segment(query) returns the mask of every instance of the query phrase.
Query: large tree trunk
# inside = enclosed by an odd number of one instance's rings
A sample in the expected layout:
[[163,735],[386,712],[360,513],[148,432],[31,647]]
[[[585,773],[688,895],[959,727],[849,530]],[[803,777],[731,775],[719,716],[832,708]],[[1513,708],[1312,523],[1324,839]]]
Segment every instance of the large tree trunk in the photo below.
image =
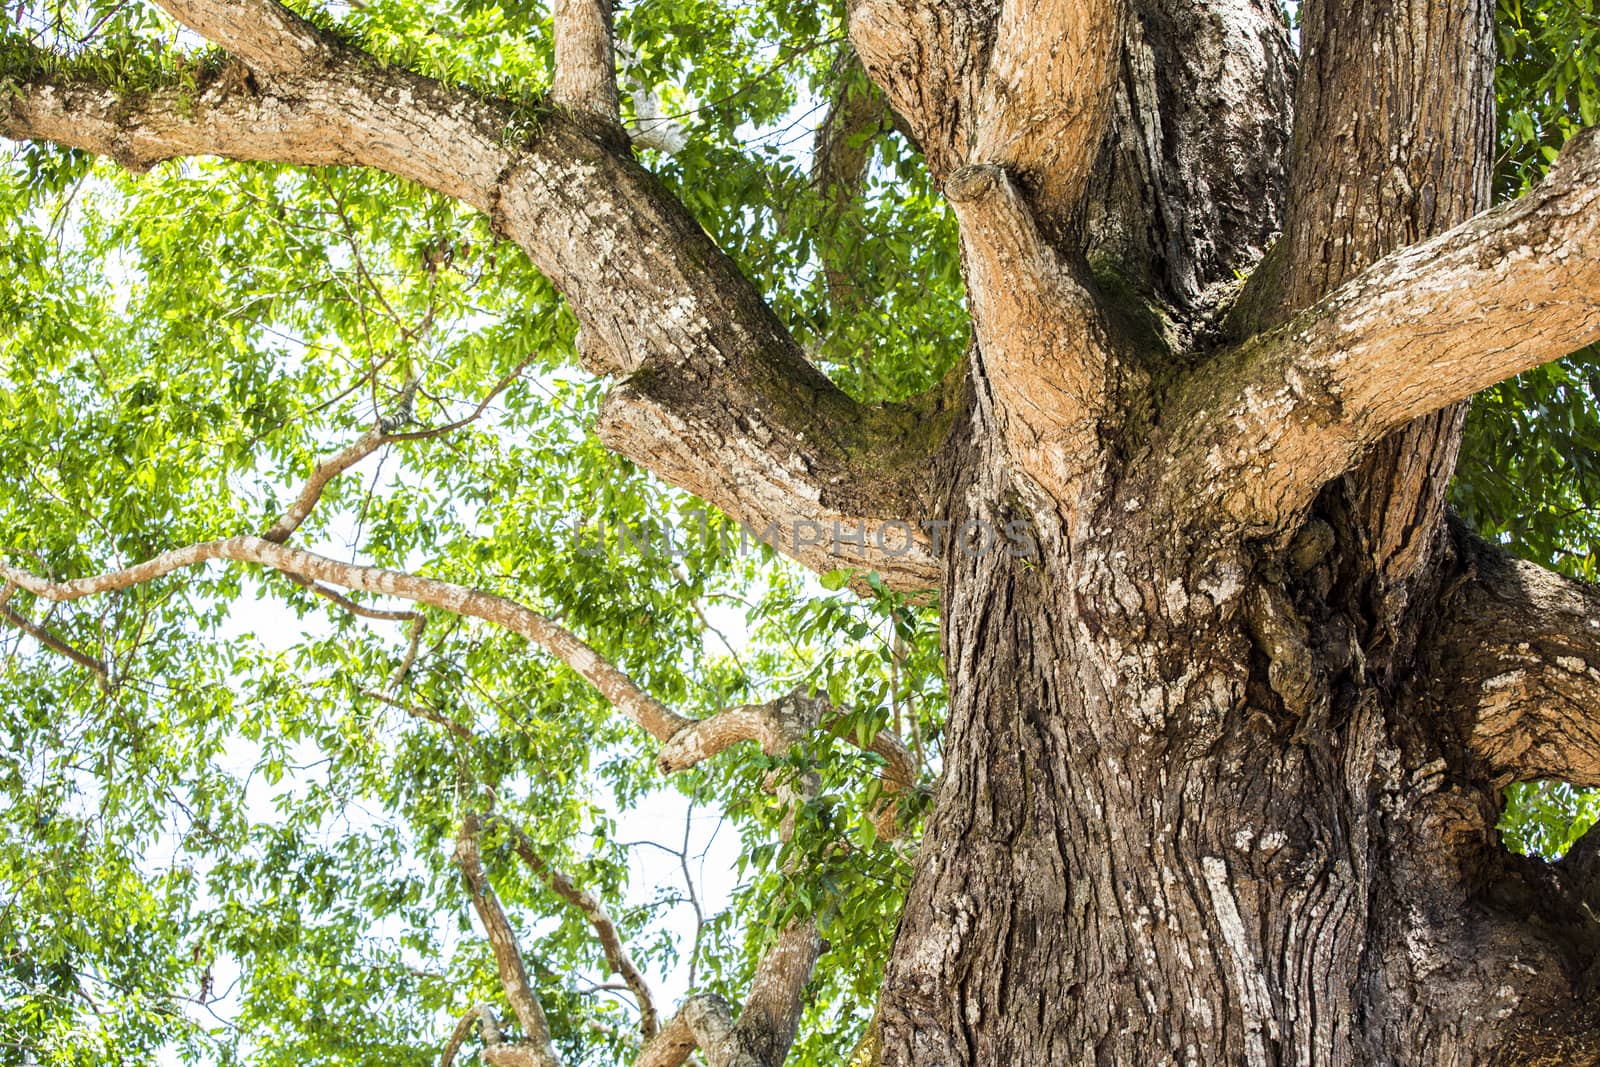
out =
[[[1190,525],[1137,466],[1102,457],[1082,497],[1061,507],[1003,449],[1006,399],[976,355],[970,433],[957,453],[951,529],[1027,523],[1039,550],[1022,559],[955,539],[946,547],[945,640],[952,699],[946,770],[889,970],[880,1017],[884,1064],[1362,1064],[1589,1063],[1600,1059],[1595,1009],[1578,997],[1600,939],[1542,873],[1503,852],[1494,833],[1498,798],[1413,661],[1425,624],[1463,571],[1441,523],[1464,405],[1453,405],[1398,432],[1324,493],[1300,534],[1256,543],[1229,529]],[[1306,4],[1305,51],[1286,237],[1242,304],[1256,328],[1304,307],[1385,253],[1450,227],[1485,207],[1492,146],[1492,7],[1396,2]],[[1276,225],[1284,156],[1261,130],[1283,129],[1282,56],[1254,7],[1230,4],[1185,20],[1152,3],[1135,9],[1110,139],[1088,217],[1093,248],[1183,321],[1207,314],[1205,291],[1264,247],[1262,225]],[[1180,86],[1218,54],[1208,45],[1219,24],[1260,51],[1244,62],[1233,48],[1216,98],[1241,100],[1206,145]],[[1239,78],[1254,78],[1259,93],[1239,94]]]
[[[27,62],[0,96],[0,133],[69,143],[140,167],[180,154],[378,166],[480,207],[571,298],[594,369],[617,377],[600,425],[610,445],[754,525],[831,522],[861,531],[850,551],[791,538],[781,547],[814,568],[873,566],[899,590],[941,585],[951,698],[944,772],[881,995],[878,1052],[893,1067],[1007,1064],[1576,1064],[1600,1062],[1600,840],[1555,866],[1510,857],[1494,837],[1499,787],[1537,774],[1600,786],[1600,592],[1504,559],[1443,520],[1465,397],[1600,338],[1600,133],[1575,136],[1547,181],[1521,201],[1456,224],[1484,206],[1491,157],[1492,8],[1486,0],[1306,0],[1290,161],[1288,37],[1272,0],[850,0],[850,35],[861,61],[944,189],[958,222],[974,339],[956,411],[941,391],[903,408],[861,405],[826,380],[705,230],[628,153],[607,79],[609,3],[559,3],[557,110],[519,142],[520,112],[369,60],[271,0],[162,0],[163,6],[261,75],[129,94],[67,64]],[[742,737],[785,749],[800,719],[756,706],[695,723],[669,711],[553,622],[494,595],[293,550],[270,537],[208,541],[100,578],[53,582],[0,560],[5,589],[63,601],[136,584],[209,558],[252,560],[317,582],[397,595],[498,622],[566,660],[663,744],[663,769],[686,767]],[[678,1065],[698,1045],[713,1064],[782,1062],[819,943],[808,924],[781,936],[737,1022],[720,998],[692,998],[639,1062]]]

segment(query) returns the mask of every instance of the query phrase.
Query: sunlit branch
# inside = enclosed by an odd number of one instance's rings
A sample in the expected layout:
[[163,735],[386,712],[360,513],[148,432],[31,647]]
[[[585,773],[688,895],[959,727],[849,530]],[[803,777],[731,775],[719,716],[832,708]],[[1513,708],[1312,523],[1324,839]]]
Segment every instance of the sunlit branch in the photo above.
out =
[[660,1028],[653,994],[645,977],[628,952],[615,923],[602,903],[590,893],[580,888],[563,872],[550,865],[539,853],[534,843],[521,829],[504,818],[493,816],[488,820],[491,826],[503,828],[510,836],[513,850],[529,869],[557,896],[582,913],[594,929],[612,973],[620,975],[635,998],[640,1016],[640,1035],[648,1041]]
[[1287,324],[1216,360],[1185,385],[1162,421],[1175,427],[1173,439],[1161,446],[1171,458],[1167,476],[1172,485],[1209,487],[1201,499],[1251,531],[1288,530],[1321,487],[1357,463],[1364,450],[1395,429],[1527,369],[1569,354],[1600,338],[1600,133],[1588,129],[1572,137],[1544,182],[1529,194],[1479,215],[1432,240],[1413,245],[1382,259]]
[[130,588],[214,559],[251,563],[318,582],[415,601],[446,612],[477,618],[524,637],[566,664],[597,688],[618,710],[657,739],[669,738],[688,722],[642,691],[630,678],[570,631],[511,599],[453,583],[389,569],[346,563],[250,535],[201,543],[173,550],[130,568],[66,582],[49,581],[7,563],[0,563],[0,578],[15,580],[21,588],[50,600],[67,601]]
[[157,0],[158,4],[181,23],[264,72],[287,74],[302,72],[328,60],[332,52],[331,42],[310,24],[274,0]]
[[485,929],[496,964],[502,986],[523,1032],[523,1040],[518,1046],[528,1051],[532,1063],[540,1067],[560,1067],[560,1061],[551,1044],[547,1019],[531,985],[515,935],[499,901],[488,881],[482,865],[478,839],[480,828],[478,817],[469,813],[464,818],[457,838],[454,857],[468,886],[474,907]]

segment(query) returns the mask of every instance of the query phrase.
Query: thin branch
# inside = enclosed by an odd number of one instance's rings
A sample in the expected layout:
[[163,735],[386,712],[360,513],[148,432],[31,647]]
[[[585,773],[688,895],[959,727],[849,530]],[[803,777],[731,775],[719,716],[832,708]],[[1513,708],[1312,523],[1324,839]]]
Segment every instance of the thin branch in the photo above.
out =
[[91,672],[94,676],[102,692],[109,692],[111,688],[110,671],[106,664],[94,657],[83,652],[11,608],[7,606],[0,609],[0,617],[19,630],[34,638],[41,646],[66,658]]
[[474,907],[485,929],[496,963],[501,983],[523,1032],[520,1048],[527,1050],[532,1062],[540,1067],[560,1067],[560,1061],[551,1043],[547,1019],[531,985],[515,935],[500,903],[484,873],[478,843],[480,824],[477,816],[469,813],[464,818],[457,838],[454,857],[468,886]]
[[417,612],[411,626],[407,647],[400,663],[391,677],[388,688],[392,691],[398,691],[404,682],[416,660],[427,625],[426,617]]
[[659,740],[667,739],[692,721],[673,712],[638,687],[636,683],[570,631],[511,599],[445,581],[382,568],[346,563],[256,537],[240,536],[183,547],[127,569],[65,582],[47,580],[0,561],[0,576],[39,596],[56,601],[67,601],[130,588],[214,559],[252,563],[315,581],[376,594],[405,598],[451,613],[477,618],[524,637],[568,665],[603,693],[619,711]]
[[513,850],[529,869],[544,882],[553,893],[583,914],[593,927],[612,972],[620,975],[633,994],[640,1013],[640,1034],[645,1041],[654,1036],[660,1027],[653,994],[645,977],[628,952],[617,927],[602,903],[591,894],[575,885],[566,874],[550,865],[539,853],[533,842],[519,827],[500,817],[491,817],[489,825],[503,828],[510,836]]
[[288,540],[315,508],[327,484],[389,442],[390,437],[382,424],[374,426],[358,439],[342,449],[317,461],[309,478],[289,508],[262,536],[266,540],[282,543]]
[[1353,467],[1365,449],[1397,428],[1529,368],[1562,357],[1600,338],[1600,134],[1588,129],[1572,137],[1545,181],[1534,191],[1434,238],[1389,255],[1280,328],[1220,357],[1185,384],[1160,422],[1176,429],[1157,445],[1168,458],[1164,478],[1183,489],[1178,498],[1196,498],[1260,535],[1296,527],[1295,520],[1324,484]]
[[[767,755],[779,755],[820,728],[853,744],[861,744],[853,732],[845,729],[848,717],[833,706],[825,695],[809,696],[802,687],[779,699],[762,704],[734,706],[701,720],[691,721],[663,744],[657,760],[658,771],[668,775],[682,772],[740,743],[756,741]],[[879,756],[887,763],[881,776],[885,801],[873,817],[880,838],[891,839],[897,834],[895,798],[916,786],[919,765],[903,741],[890,730],[880,730],[873,734],[863,749]]]
[[463,1044],[470,1034],[473,1024],[484,1018],[489,1010],[486,1004],[475,1004],[461,1016],[448,1039],[441,1053],[440,1067],[451,1067]]
[[362,695],[388,706],[405,712],[415,718],[429,722],[439,726],[463,742],[475,742],[478,738],[470,729],[439,711],[425,706],[408,703],[375,689],[365,688],[361,690]]
[[286,578],[293,583],[322,598],[353,615],[375,621],[392,622],[414,621],[420,618],[417,612],[409,611],[401,611],[373,608],[359,603],[320,583],[292,574],[285,574]]

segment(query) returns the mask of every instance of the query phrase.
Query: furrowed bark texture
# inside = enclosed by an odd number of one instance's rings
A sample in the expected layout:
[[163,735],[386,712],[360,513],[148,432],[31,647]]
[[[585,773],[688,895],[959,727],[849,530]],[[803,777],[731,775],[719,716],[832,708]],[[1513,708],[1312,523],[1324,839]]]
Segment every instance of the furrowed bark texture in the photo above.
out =
[[[950,692],[942,788],[928,822],[867,1051],[891,1067],[1174,1064],[1578,1064],[1599,1062],[1600,864],[1592,841],[1555,866],[1510,857],[1494,838],[1499,786],[1540,774],[1599,781],[1592,702],[1600,692],[1596,594],[1440,529],[1463,400],[1476,389],[1582,344],[1600,327],[1600,147],[1580,135],[1548,183],[1522,202],[1482,214],[1491,152],[1492,7],[1484,0],[1308,0],[1288,171],[1290,49],[1275,5],[1262,0],[852,0],[849,33],[863,65],[947,192],[959,229],[974,332],[959,403],[888,409],[860,406],[809,365],[774,315],[690,215],[628,155],[602,92],[598,4],[562,2],[564,108],[536,120],[399,71],[372,69],[268,1],[171,0],[170,9],[250,63],[255,78],[129,99],[89,82],[31,73],[0,101],[0,133],[74,143],[138,167],[184,153],[384,167],[479,207],[570,297],[589,364],[618,379],[600,419],[603,440],[753,524],[811,522],[816,541],[779,528],[786,550],[812,567],[875,566],[898,588],[941,585]],[[680,770],[739,740],[776,751],[828,719],[828,708],[796,697],[691,723],[657,704],[554,624],[497,597],[244,538],[202,544],[100,579],[47,582],[0,561],[8,590],[67,600],[213,558],[252,560],[331,585],[402,595],[502,623],[561,655],[662,741],[662,769]],[[717,997],[692,997],[641,1050],[640,1064],[677,1065],[698,1047],[715,1067],[777,1067],[787,1053],[821,941],[800,925],[776,939],[740,1014]],[[864,522],[870,532],[928,517],[952,533],[853,558],[824,524]],[[1254,265],[1280,222],[1287,231],[1222,320],[1231,275]],[[911,783],[903,751],[879,738],[896,789]],[[498,937],[500,965],[521,988],[514,941]],[[487,926],[505,927],[491,893],[473,887]],[[537,1037],[536,1005],[521,999],[522,1029]],[[966,533],[1027,531],[1000,544]]]
[[[1343,336],[1326,350],[1374,395],[1325,409],[1321,378],[1295,377],[1260,467],[1237,479],[1228,463],[1188,466],[1191,447],[1158,428],[1151,452],[1115,450],[1118,393],[1139,382],[1117,366],[1157,359],[1088,309],[1065,320],[1112,336],[1057,342],[1061,308],[1095,283],[994,253],[1020,244],[972,240],[976,158],[947,187],[962,228],[977,333],[968,428],[951,495],[953,523],[1028,524],[1040,551],[1033,559],[947,548],[944,638],[952,696],[944,782],[922,847],[879,1008],[882,1064],[1359,1064],[1592,1063],[1600,1059],[1590,988],[1597,940],[1583,913],[1595,884],[1581,862],[1568,871],[1507,856],[1494,837],[1498,786],[1511,775],[1584,770],[1594,751],[1583,708],[1593,618],[1586,594],[1469,562],[1439,536],[1443,485],[1453,467],[1460,412],[1439,408],[1487,383],[1452,383],[1466,365],[1426,350],[1428,323],[1390,324],[1422,360],[1421,389],[1361,364],[1376,347]],[[1289,236],[1257,280],[1287,310],[1309,305],[1391,251],[1448,229],[1484,206],[1491,145],[1489,5],[1347,4],[1308,4],[1293,180],[1285,183],[1261,107],[1223,122],[1208,153],[1199,120],[1174,105],[1184,60],[1154,76],[1152,55],[1169,48],[1199,70],[1217,33],[1261,100],[1281,100],[1287,53],[1267,13],[1216,4],[1190,14],[1136,7],[1124,54],[1118,116],[1106,148],[1114,181],[1090,187],[1082,239],[1117,266],[1147,254],[1149,274],[1121,271],[1166,300],[1176,318],[1198,308],[1220,262],[1251,265],[1279,217],[1273,196],[1287,193]],[[1043,464],[1018,454],[1016,426],[1063,388],[1091,404],[1061,404],[1096,422],[1078,450],[1042,448]],[[1539,292],[1568,308],[1555,344],[1582,338],[1592,320],[1594,280],[1582,268]],[[1593,176],[1577,180],[1576,228],[1531,255],[1559,270],[1588,244]],[[1280,476],[1297,502],[1241,523],[1228,493],[1265,494]],[[1404,430],[1343,479],[1398,405],[1431,418]],[[1184,243],[1183,207],[1235,242],[1219,251]],[[1107,359],[1097,411],[1062,367],[1094,367],[1094,352]],[[1538,305],[1489,292],[1460,328]],[[1441,692],[1425,683],[1428,668],[1473,663],[1477,680]],[[1474,255],[1474,265],[1516,279],[1514,239]],[[1421,619],[1443,602],[1454,606],[1420,657]],[[1356,295],[1404,261],[1389,260],[1340,295],[1374,311]],[[1231,366],[1226,357],[1186,379],[1199,395]],[[1243,377],[1249,406],[1268,396],[1270,374]],[[994,313],[994,292],[1051,306]],[[1513,618],[1536,642],[1488,633]],[[1078,353],[1073,362],[1036,360],[1051,346]],[[1311,411],[1303,450],[1287,427]],[[1051,461],[1072,463],[1072,478],[1051,481]],[[1554,691],[1567,708],[1531,714]],[[1426,306],[1422,285],[1394,305]],[[1170,258],[1148,255],[1165,231]],[[1548,654],[1567,666],[1535,671]],[[1263,169],[1228,164],[1249,154]]]
[[1287,30],[1273,0],[1220,0],[1198,5],[1180,0],[1137,0],[1132,7],[1116,90],[1111,130],[1093,175],[1085,217],[1091,257],[1108,259],[1124,276],[1153,289],[1182,312],[1198,309],[1217,298],[1216,290],[1256,264],[1283,223],[1286,192],[1285,167],[1292,113],[1295,61]]
[[[1385,254],[1443,232],[1488,206],[1494,155],[1494,5],[1491,0],[1334,0],[1305,6],[1292,175],[1295,198],[1285,226],[1284,311],[1307,306]],[[1373,563],[1376,596],[1389,624],[1396,620],[1438,540],[1446,487],[1455,465],[1465,413],[1464,402],[1423,417],[1381,442],[1340,488],[1350,497],[1353,522]]]

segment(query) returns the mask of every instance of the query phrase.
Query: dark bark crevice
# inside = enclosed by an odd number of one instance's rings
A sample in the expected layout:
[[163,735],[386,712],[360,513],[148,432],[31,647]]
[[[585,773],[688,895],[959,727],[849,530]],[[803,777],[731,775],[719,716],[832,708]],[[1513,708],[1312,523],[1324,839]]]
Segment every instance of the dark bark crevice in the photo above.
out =
[[1236,277],[1255,266],[1283,223],[1287,188],[1284,179],[1296,62],[1279,6],[1271,0],[1210,0],[1199,5],[1168,0],[1136,0],[1129,23],[1109,133],[1096,166],[1084,223],[1091,257],[1108,262],[1132,282],[1168,303],[1182,320],[1201,319],[1225,298]]

